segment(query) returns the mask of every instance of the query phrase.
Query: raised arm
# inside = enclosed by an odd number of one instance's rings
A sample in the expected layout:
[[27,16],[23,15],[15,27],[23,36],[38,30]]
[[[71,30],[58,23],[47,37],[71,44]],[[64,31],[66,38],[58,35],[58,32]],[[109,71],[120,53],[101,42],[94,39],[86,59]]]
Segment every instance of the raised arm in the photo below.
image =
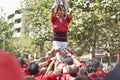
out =
[[52,12],[51,16],[56,16],[55,9],[56,8],[52,7]]
[[53,60],[48,67],[45,74],[48,74],[49,70],[51,70],[52,67],[55,62],[55,60]]
[[51,19],[51,21],[53,24],[56,18],[55,8],[52,8]]
[[68,17],[71,18],[72,18],[72,14],[73,12],[71,8],[69,11]]

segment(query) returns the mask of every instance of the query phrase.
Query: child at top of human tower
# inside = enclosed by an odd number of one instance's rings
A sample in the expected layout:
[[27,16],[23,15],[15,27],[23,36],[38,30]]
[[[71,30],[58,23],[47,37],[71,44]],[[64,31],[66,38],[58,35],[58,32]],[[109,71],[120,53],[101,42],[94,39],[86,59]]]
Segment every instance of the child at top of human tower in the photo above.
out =
[[[61,56],[65,56],[64,53],[64,49],[68,47],[67,37],[68,27],[68,26],[72,19],[72,10],[69,11],[69,14],[66,13],[66,9],[64,5],[65,4],[58,4],[57,9],[55,5],[55,7],[52,7],[52,12],[51,17],[52,27],[54,35],[53,37],[53,41],[52,45],[54,49],[58,49],[62,50],[63,54],[62,52]],[[67,0],[62,0],[63,2]],[[55,0],[58,1],[60,0]]]

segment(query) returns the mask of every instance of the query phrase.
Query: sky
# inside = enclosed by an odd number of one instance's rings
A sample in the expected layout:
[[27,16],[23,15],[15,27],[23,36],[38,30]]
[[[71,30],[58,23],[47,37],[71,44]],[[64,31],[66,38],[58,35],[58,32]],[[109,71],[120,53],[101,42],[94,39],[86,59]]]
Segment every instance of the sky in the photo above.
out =
[[20,0],[0,0],[0,9],[2,7],[3,8],[3,12],[6,13],[5,17],[10,14],[14,12],[14,11],[20,7]]

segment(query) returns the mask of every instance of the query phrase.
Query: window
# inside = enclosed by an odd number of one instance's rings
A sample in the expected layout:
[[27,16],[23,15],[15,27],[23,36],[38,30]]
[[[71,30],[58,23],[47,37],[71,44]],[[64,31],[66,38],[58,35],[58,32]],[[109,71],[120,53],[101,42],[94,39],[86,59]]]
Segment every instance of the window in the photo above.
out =
[[15,23],[20,23],[21,21],[20,17],[19,19],[17,19],[16,18]]
[[16,31],[19,32],[21,31],[21,28],[16,28]]

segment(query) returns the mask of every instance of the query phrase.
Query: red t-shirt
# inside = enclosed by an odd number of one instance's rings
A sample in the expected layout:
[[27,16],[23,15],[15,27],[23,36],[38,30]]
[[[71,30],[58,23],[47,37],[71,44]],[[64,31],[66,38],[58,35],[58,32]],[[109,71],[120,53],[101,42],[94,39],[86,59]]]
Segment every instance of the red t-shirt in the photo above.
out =
[[102,70],[98,71],[96,73],[98,77],[105,77],[106,73]]
[[59,76],[59,80],[74,80],[76,78],[69,75],[71,74],[67,73],[64,73]]
[[35,76],[35,79],[38,80],[57,80],[57,76],[54,74],[49,74],[47,75],[41,74],[37,76]]
[[90,73],[87,75],[91,78],[98,78],[97,74],[94,72]]
[[26,76],[30,75],[29,70],[28,72],[28,68],[22,68],[20,69],[23,75]]
[[85,67],[86,64],[85,63],[81,63],[78,67],[80,68]]
[[55,16],[51,16],[51,21],[53,25],[53,31],[56,32],[68,32],[68,25],[70,22],[72,18],[69,18],[68,16],[61,21]]
[[16,57],[8,52],[7,52],[0,50],[0,80],[24,80],[24,78],[20,70],[20,66],[18,62]]

